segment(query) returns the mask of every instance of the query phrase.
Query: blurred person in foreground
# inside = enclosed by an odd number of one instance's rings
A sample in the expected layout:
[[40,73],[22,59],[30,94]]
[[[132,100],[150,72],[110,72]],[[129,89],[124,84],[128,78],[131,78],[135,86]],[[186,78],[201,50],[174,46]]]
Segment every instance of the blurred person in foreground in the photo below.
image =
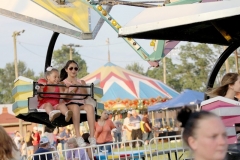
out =
[[227,136],[226,132],[225,127],[222,121],[218,116],[213,113],[206,111],[203,110],[198,112],[192,112],[191,108],[184,107],[178,114],[177,119],[182,123],[181,127],[185,128],[184,129],[182,133],[182,138],[183,140],[193,152],[194,160],[224,160],[227,152],[227,146],[228,148],[227,140]]
[[0,160],[19,160],[21,157],[20,151],[18,149],[15,143],[12,139],[7,133],[1,125],[0,127]]

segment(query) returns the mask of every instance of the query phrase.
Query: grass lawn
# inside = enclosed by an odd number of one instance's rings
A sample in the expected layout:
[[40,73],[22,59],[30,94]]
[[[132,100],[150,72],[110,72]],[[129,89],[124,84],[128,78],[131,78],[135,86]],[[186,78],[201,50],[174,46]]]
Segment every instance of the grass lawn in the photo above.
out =
[[[154,153],[155,152],[156,154],[156,151],[164,151],[172,149],[173,150],[178,148],[182,148],[183,146],[182,142],[181,141],[177,142],[170,143],[166,142],[161,142],[161,141],[156,144],[147,145],[140,147],[133,148],[129,147],[127,147],[119,149],[114,149],[113,152],[116,152],[121,151],[119,152],[129,151],[146,150],[148,154]],[[156,155],[157,154],[151,156],[153,157],[149,157],[146,159],[159,160],[168,160],[168,153],[161,155],[160,154]],[[183,159],[191,157],[189,151],[185,151],[184,153],[181,151],[177,152],[176,151],[177,159]],[[171,158],[171,160],[176,160],[175,156],[175,152],[171,152],[170,156]]]

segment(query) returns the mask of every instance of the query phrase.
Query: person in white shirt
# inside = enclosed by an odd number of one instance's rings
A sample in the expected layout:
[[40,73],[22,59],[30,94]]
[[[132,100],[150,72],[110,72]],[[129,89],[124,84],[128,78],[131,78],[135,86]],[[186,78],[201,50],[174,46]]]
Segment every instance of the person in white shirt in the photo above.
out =
[[127,116],[124,120],[122,128],[123,128],[123,132],[125,132],[122,134],[126,136],[122,139],[126,139],[128,141],[132,140],[131,135],[132,129],[130,125],[129,126],[130,122],[130,117],[132,116],[132,112],[130,111],[128,111],[127,114]]
[[[132,135],[131,133],[132,140],[137,140],[137,138],[140,140],[142,140],[142,132],[140,127],[141,119],[137,114],[136,110],[132,110],[132,117],[129,118],[130,122],[130,124],[129,124],[132,128]],[[135,148],[136,146],[136,141],[132,143],[132,147]],[[140,143],[139,146],[140,148],[142,145],[142,143]]]
[[18,149],[20,150],[21,146],[21,140],[22,138],[19,132],[20,131],[15,131],[14,141]]
[[136,109],[137,116],[139,116],[142,121],[143,116],[138,109],[137,111]]

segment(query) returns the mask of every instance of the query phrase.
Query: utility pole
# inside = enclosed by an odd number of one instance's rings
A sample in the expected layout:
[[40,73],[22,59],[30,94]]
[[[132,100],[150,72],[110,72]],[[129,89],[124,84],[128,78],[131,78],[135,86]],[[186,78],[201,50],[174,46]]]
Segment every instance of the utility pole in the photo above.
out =
[[226,73],[229,73],[230,69],[229,68],[229,62],[228,57],[225,62],[226,69]]
[[69,60],[72,60],[73,59],[72,56],[73,51],[73,47],[83,47],[80,45],[78,45],[70,43],[70,44],[65,45],[64,43],[63,46],[69,47]]
[[12,37],[13,37],[14,45],[14,58],[15,72],[15,78],[18,78],[18,69],[17,54],[17,45],[16,44],[17,36],[20,36],[22,32],[23,34],[25,30],[21,30],[23,31],[14,31]]
[[[229,73],[230,69],[229,66],[229,62],[228,57],[225,62],[226,73]],[[224,50],[226,50],[226,48],[228,47],[224,46]]]
[[166,85],[166,58],[164,56],[163,61],[163,81]]
[[239,55],[238,50],[233,51],[235,52],[235,63],[236,67],[236,71],[239,75],[239,68],[238,59],[240,58]]
[[[19,78],[18,77],[18,68],[17,53],[17,46],[16,44],[17,36],[20,36],[22,32],[23,33],[26,31],[24,30],[21,31],[14,31],[12,37],[13,37],[14,47],[14,59],[15,73],[15,79]],[[21,135],[22,137],[23,135],[23,128],[22,121],[23,120],[19,119],[19,131]]]
[[110,62],[110,52],[109,47],[110,43],[109,38],[107,38],[106,42],[108,46],[108,62]]

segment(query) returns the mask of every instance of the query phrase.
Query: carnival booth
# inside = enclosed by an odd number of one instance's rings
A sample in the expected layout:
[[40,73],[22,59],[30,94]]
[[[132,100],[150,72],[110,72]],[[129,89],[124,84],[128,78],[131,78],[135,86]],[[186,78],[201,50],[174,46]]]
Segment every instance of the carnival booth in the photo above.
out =
[[179,95],[172,99],[162,103],[157,103],[154,105],[148,107],[148,113],[149,111],[153,122],[156,129],[157,134],[160,136],[172,135],[176,135],[180,129],[180,128],[176,120],[176,118],[178,110],[185,106],[187,106],[193,109],[194,110],[198,110],[200,106],[200,104],[204,99],[204,93],[188,89],[185,89],[184,91],[179,94]]
[[172,109],[183,106],[190,105],[199,105],[204,99],[204,93],[188,89],[186,89],[182,92],[176,97],[166,102],[162,103],[156,103],[155,105],[151,106],[148,107],[148,111],[156,111],[166,109]]

